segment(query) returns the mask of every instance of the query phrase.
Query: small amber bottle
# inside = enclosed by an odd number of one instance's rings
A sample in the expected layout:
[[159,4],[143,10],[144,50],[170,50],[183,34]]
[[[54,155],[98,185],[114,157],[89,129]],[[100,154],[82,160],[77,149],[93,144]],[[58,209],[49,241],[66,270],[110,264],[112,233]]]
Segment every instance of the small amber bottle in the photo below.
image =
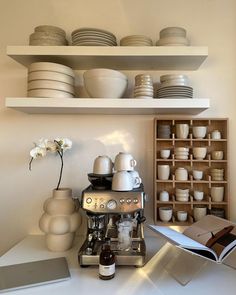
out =
[[100,254],[99,261],[99,278],[104,280],[108,280],[114,278],[115,274],[115,255],[113,251],[111,250],[110,239],[106,237],[105,242],[102,247],[102,250]]

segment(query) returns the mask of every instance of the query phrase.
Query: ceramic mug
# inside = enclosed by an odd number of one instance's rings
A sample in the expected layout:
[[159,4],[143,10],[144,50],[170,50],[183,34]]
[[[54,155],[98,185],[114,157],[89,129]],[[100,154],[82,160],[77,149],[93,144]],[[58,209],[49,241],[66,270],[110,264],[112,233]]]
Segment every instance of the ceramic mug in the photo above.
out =
[[168,159],[170,155],[170,149],[163,149],[161,150],[160,151],[160,157],[164,159]]
[[224,157],[224,152],[222,151],[212,151],[211,155],[212,153],[212,159],[215,160],[222,160]]
[[114,163],[114,167],[115,171],[132,171],[136,165],[137,164],[136,160],[134,160],[133,156],[131,154],[123,152],[120,152],[120,153],[116,155]]
[[168,180],[170,175],[170,165],[158,165],[158,179],[161,180]]
[[222,186],[220,187],[211,187],[211,197],[213,202],[222,202],[224,198],[224,187]]
[[186,139],[188,137],[189,131],[189,125],[187,124],[176,124],[176,137],[182,139]]
[[206,136],[207,128],[206,126],[193,126],[193,128],[192,129],[194,138],[202,139],[203,138]]
[[112,181],[112,190],[117,191],[131,191],[133,188],[133,179],[130,173],[126,171],[119,171],[115,173],[114,173]]
[[169,200],[169,193],[166,191],[161,191],[159,195],[159,200],[163,202],[168,202]]
[[94,160],[93,169],[93,173],[96,174],[104,175],[107,174],[111,174],[113,169],[113,165],[112,161],[108,156],[104,155],[103,156],[99,156]]
[[194,198],[196,201],[200,201],[203,200],[204,196],[204,192],[202,191],[194,190]]
[[213,130],[211,133],[211,138],[214,139],[221,139],[221,132],[218,130]]
[[203,177],[203,171],[199,170],[193,170],[193,176],[194,180],[201,180]]
[[177,211],[177,217],[178,221],[183,222],[187,220],[187,217],[188,215],[187,211]]
[[142,179],[140,177],[138,172],[134,170],[133,171],[129,171],[129,173],[132,177],[133,181],[133,188],[139,188],[141,183],[142,183]]
[[202,218],[207,215],[207,207],[202,205],[198,205],[193,208],[193,212],[194,220],[197,221],[201,219]]
[[173,211],[172,207],[159,207],[159,217],[161,221],[166,222],[170,221],[172,217]]

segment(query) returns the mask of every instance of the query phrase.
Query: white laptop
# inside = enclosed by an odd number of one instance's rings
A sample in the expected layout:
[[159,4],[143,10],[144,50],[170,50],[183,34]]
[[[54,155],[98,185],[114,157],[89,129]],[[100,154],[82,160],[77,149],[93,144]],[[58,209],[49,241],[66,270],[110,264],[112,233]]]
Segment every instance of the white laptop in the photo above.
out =
[[67,261],[65,257],[58,258],[51,259],[32,262],[3,266],[0,267],[0,293],[17,289],[35,286],[62,281],[70,278],[70,273],[68,267]]

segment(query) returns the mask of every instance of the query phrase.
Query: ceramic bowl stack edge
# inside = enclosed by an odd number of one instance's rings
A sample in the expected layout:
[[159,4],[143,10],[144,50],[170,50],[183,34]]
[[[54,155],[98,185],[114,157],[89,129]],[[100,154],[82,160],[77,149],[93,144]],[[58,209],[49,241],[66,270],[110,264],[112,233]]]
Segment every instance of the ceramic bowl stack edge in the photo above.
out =
[[36,27],[35,27],[34,31],[35,32],[30,35],[29,40],[29,45],[40,46],[63,46],[68,45],[68,42],[66,38],[66,34],[64,30],[58,27],[49,25],[41,25]]
[[35,62],[30,65],[28,71],[28,97],[34,97],[57,98],[71,98],[75,97],[75,88],[74,90],[75,76],[73,71],[71,68],[64,65],[55,63],[47,62]]

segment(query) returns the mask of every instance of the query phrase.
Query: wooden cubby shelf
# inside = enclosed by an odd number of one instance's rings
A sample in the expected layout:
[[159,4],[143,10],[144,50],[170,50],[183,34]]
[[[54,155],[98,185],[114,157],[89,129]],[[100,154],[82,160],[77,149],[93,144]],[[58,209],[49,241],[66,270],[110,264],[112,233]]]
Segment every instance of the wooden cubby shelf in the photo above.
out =
[[[188,118],[190,117],[174,118],[171,117],[162,119],[154,118],[154,216],[156,224],[165,225],[187,225],[196,221],[194,218],[194,207],[198,205],[207,207],[207,214],[214,214],[229,219],[229,195],[228,172],[228,119],[224,118]],[[170,207],[174,210],[170,222],[161,221],[159,217],[159,207]],[[158,176],[158,165],[168,165],[170,170],[169,178],[164,180]],[[189,130],[187,138],[181,138],[177,131],[177,124],[188,124]],[[164,138],[158,135],[159,125],[169,125],[170,133],[170,138]],[[205,126],[207,131],[204,138],[195,138],[193,134],[196,126]],[[183,201],[176,197],[176,189],[189,189],[189,196]],[[206,156],[203,158],[194,158],[195,147],[206,147]],[[188,152],[187,159],[181,159],[181,156],[176,155],[176,147],[183,147],[188,148]],[[211,187],[223,187],[223,199],[216,200]],[[187,211],[188,215],[187,221],[183,222],[178,221],[177,216],[177,211]],[[187,178],[180,179],[175,171],[179,168],[185,168],[185,173],[187,169]],[[161,191],[167,191],[169,194],[169,201],[161,201],[159,198]],[[203,172],[203,177],[195,180],[193,170],[199,170]],[[203,200],[194,199],[194,191],[198,191],[203,192]],[[222,138],[218,139],[212,138],[212,131],[219,130]],[[167,158],[162,158],[161,150],[170,149],[170,156]],[[223,158],[216,158],[214,151],[223,151]]]

